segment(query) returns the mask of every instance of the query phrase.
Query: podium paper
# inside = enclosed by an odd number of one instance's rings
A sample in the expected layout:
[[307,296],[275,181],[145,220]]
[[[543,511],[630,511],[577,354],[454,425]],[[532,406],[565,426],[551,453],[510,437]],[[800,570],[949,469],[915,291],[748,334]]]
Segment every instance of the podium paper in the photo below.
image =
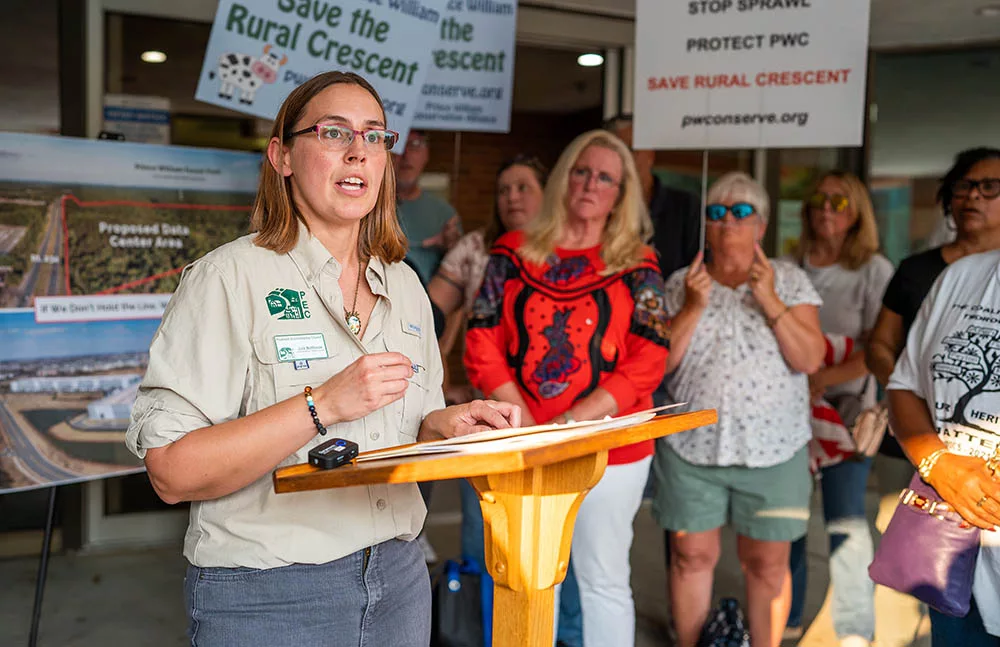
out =
[[620,417],[593,421],[580,421],[564,424],[550,424],[519,428],[499,429],[442,440],[418,443],[363,453],[358,456],[357,461],[361,462],[442,454],[487,453],[501,452],[526,446],[540,446],[560,442],[569,438],[592,433],[635,426],[651,420],[660,412],[682,406],[684,402],[651,409]]

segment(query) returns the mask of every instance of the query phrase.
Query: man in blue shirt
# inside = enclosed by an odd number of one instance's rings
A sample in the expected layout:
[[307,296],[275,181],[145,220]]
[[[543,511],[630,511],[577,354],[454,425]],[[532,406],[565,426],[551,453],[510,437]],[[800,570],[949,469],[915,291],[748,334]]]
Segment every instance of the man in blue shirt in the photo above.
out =
[[425,285],[429,283],[436,271],[445,253],[455,244],[462,233],[460,219],[454,208],[444,200],[420,188],[419,181],[429,159],[429,140],[425,132],[411,129],[402,155],[393,155],[396,174],[398,209],[398,220],[410,243],[407,258]]
[[[405,260],[416,272],[425,287],[429,284],[446,252],[456,243],[462,233],[460,219],[454,208],[444,200],[422,189],[419,180],[429,160],[429,138],[424,131],[410,130],[402,155],[392,155],[396,177],[397,215],[401,227],[409,242],[409,246]],[[428,563],[434,563],[439,558],[423,532],[417,538]],[[423,482],[418,485],[425,503],[429,506],[434,482]],[[436,329],[439,321],[439,311],[435,315]]]

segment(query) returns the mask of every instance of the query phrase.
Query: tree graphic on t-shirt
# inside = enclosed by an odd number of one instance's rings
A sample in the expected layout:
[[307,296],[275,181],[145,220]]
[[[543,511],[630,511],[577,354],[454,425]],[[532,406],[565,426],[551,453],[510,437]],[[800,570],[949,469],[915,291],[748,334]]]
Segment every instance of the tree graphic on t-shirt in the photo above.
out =
[[968,420],[965,414],[966,407],[973,398],[985,392],[1000,392],[1000,331],[982,326],[970,325],[963,331],[957,331],[940,341],[945,350],[932,356],[931,368],[934,380],[942,380],[946,382],[958,381],[968,387],[968,391],[961,396],[955,404],[950,416],[944,421],[958,423],[978,429],[982,429]]

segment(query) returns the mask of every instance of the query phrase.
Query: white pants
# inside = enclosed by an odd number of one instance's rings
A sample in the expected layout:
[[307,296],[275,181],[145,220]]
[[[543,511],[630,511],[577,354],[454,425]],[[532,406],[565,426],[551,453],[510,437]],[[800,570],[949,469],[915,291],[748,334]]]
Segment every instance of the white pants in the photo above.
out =
[[651,456],[633,463],[608,466],[602,479],[585,497],[578,512],[572,543],[573,566],[579,587],[583,622],[584,646],[589,647],[635,647],[635,611],[630,582],[630,551],[633,538],[633,522],[640,505],[652,458]]

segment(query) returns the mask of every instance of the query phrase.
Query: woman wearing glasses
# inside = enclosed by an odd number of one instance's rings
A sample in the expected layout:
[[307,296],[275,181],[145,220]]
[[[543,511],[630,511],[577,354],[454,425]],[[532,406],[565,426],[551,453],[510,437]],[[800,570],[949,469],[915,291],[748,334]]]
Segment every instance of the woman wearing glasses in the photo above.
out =
[[[428,287],[429,298],[450,320],[440,341],[442,356],[447,358],[458,336],[464,333],[466,317],[450,317],[454,312],[469,313],[482,283],[491,248],[498,238],[509,231],[521,230],[533,220],[540,210],[548,169],[534,156],[518,155],[501,164],[496,174],[496,195],[493,216],[486,228],[464,235],[445,256]],[[473,559],[485,570],[483,520],[478,495],[466,480],[461,480],[460,487],[462,513],[461,536],[461,552],[463,559]],[[582,644],[579,602],[571,563],[564,581],[557,624],[561,642],[575,645]],[[462,387],[450,386],[446,370],[445,383],[445,401],[456,403],[466,402],[480,395],[469,385]]]
[[[995,481],[984,471],[983,448],[992,447],[996,439],[983,433],[995,426],[971,419],[973,409],[994,414],[999,408],[988,393],[972,399],[968,397],[976,375],[988,377],[996,371],[963,365],[964,372],[946,365],[950,358],[976,348],[951,347],[949,354],[939,357],[946,339],[954,333],[969,336],[968,326],[975,320],[955,316],[974,308],[981,311],[1000,308],[1000,297],[996,297],[996,254],[985,252],[1000,249],[1000,149],[981,148],[962,152],[944,178],[937,196],[945,211],[953,217],[957,230],[956,242],[904,259],[885,292],[882,309],[867,350],[868,366],[881,382],[888,386],[895,438],[887,437],[881,448],[885,456],[909,459],[899,480],[909,480],[913,467],[947,446],[926,479],[950,505],[976,526],[1000,520],[996,500],[983,501],[980,492],[993,489]],[[977,568],[973,610],[964,618],[954,618],[930,609],[933,645],[1000,646],[1000,620],[995,611],[1000,608],[1000,560],[984,547]],[[984,321],[984,332],[996,327]],[[994,533],[983,533],[986,540]]]
[[[882,385],[886,385],[905,344],[909,330],[931,286],[948,265],[965,256],[1000,248],[1000,221],[985,217],[984,205],[995,199],[1000,191],[1000,184],[987,181],[999,176],[1000,148],[977,148],[961,152],[942,180],[937,197],[945,216],[953,218],[957,231],[956,241],[903,259],[886,289],[883,304],[866,350],[867,365]],[[887,435],[881,449],[883,455],[904,459],[904,455],[895,439]],[[975,187],[986,202],[969,201]]]
[[190,564],[185,581],[190,640],[197,645],[377,644],[427,647],[430,631],[430,586],[421,550],[412,540],[421,529],[426,510],[415,485],[376,486],[275,495],[270,474],[278,466],[305,462],[309,449],[331,438],[347,438],[365,450],[519,424],[519,412],[509,404],[477,402],[443,409],[441,361],[433,331],[431,308],[417,276],[402,263],[406,245],[394,214],[394,179],[387,155],[398,135],[386,129],[385,114],[377,92],[358,75],[329,71],[295,88],[278,111],[262,168],[251,224],[256,233],[219,247],[187,268],[152,342],[148,368],[133,409],[126,445],[144,460],[154,489],[167,503],[192,502],[184,553]]
[[[465,364],[472,384],[490,397],[520,405],[526,424],[591,420],[643,410],[652,406],[652,393],[662,379],[668,344],[667,318],[663,309],[663,283],[654,252],[644,243],[653,233],[631,152],[617,137],[601,129],[580,135],[563,152],[547,184],[541,212],[525,231],[505,233],[493,246],[485,278],[472,309],[466,341]],[[610,451],[604,478],[587,494],[579,509],[572,544],[573,563],[580,591],[585,645],[631,647],[635,641],[635,614],[631,591],[629,555],[633,523],[647,478],[653,447],[652,441]]]
[[[861,411],[877,404],[877,386],[864,364],[864,344],[878,316],[881,299],[893,270],[891,263],[879,253],[879,238],[872,202],[864,185],[856,176],[845,172],[830,172],[821,177],[802,207],[802,234],[793,260],[806,272],[823,301],[819,311],[821,329],[832,339],[850,339],[855,350],[842,362],[822,368],[809,377],[811,400],[822,398],[836,409],[845,427],[850,429]],[[873,545],[865,512],[865,494],[872,463],[870,458],[838,456],[825,460],[820,471],[824,517],[829,538],[830,569],[833,593],[832,616],[836,633],[843,647],[865,647],[874,637],[874,586],[866,571],[873,558]],[[806,540],[804,536],[792,544],[793,597],[786,638],[800,636],[807,577]]]
[[677,271],[666,281],[666,305],[672,324],[668,387],[673,401],[689,403],[693,409],[717,408],[719,423],[658,440],[654,471],[658,483],[653,515],[671,536],[670,591],[671,613],[681,647],[695,647],[711,606],[714,567],[719,559],[721,526],[730,523],[738,535],[738,553],[746,577],[747,611],[752,645],[777,647],[781,641],[790,602],[789,544],[806,533],[811,486],[807,452],[810,431],[807,375],[819,369],[825,350],[817,312],[821,300],[804,272],[793,263],[768,260],[759,245],[767,225],[769,202],[765,189],[743,173],[729,173],[718,180],[707,192],[705,261],[700,253],[691,266]]

